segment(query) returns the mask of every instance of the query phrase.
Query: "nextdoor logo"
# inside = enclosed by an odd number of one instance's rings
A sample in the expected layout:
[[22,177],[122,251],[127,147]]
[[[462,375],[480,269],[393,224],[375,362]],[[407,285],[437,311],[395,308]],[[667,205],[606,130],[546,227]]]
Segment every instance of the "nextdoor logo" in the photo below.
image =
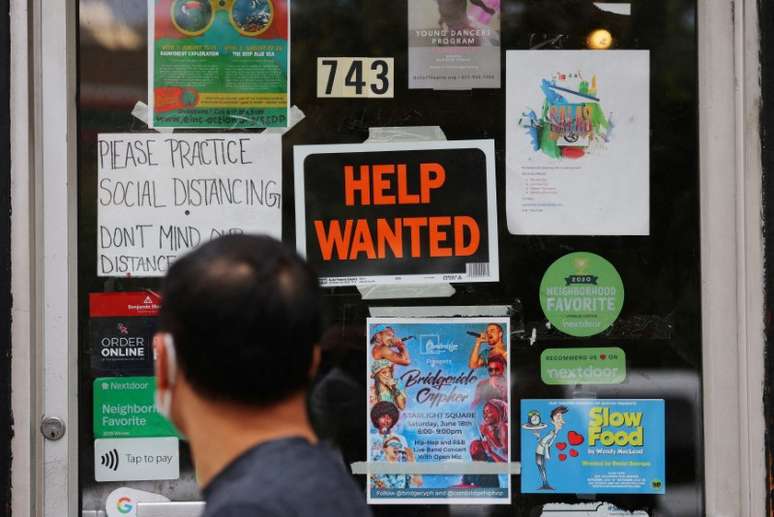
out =
[[626,377],[626,353],[620,348],[614,347],[606,348],[580,348],[546,349],[541,355],[541,377],[544,383],[550,385],[597,384],[615,384],[622,383]]

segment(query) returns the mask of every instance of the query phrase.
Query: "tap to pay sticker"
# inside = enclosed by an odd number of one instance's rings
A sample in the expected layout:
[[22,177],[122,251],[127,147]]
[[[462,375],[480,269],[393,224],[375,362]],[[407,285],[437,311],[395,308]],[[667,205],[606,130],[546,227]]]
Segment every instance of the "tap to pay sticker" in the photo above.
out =
[[110,481],[165,480],[179,479],[179,443],[177,438],[166,437],[164,438],[145,438],[101,439],[95,440],[95,478],[97,482]]

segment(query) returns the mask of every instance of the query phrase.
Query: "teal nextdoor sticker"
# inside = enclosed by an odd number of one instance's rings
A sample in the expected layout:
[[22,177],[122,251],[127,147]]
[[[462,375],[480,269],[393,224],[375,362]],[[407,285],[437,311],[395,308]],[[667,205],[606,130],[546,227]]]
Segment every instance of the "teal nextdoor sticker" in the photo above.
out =
[[541,377],[544,383],[549,385],[596,384],[616,384],[624,382],[626,375],[626,354],[620,347],[598,347],[596,348],[557,348],[544,350],[541,355]]
[[166,437],[174,437],[178,435],[169,422],[157,412],[155,405],[155,377],[115,377],[97,378],[93,384],[93,429],[95,439],[106,438]]
[[554,262],[546,271],[540,285],[540,303],[546,317],[557,329],[571,336],[586,337],[601,333],[613,324],[620,314],[624,300],[624,289],[622,279],[613,265],[601,256],[587,252],[575,252],[564,256]]

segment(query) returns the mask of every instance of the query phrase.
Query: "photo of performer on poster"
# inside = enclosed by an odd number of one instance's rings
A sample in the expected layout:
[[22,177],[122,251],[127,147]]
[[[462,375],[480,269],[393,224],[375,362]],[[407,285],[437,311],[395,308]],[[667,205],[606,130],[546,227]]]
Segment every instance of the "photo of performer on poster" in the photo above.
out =
[[[505,318],[398,319],[372,318],[368,320],[368,458],[373,463],[471,463],[475,462],[506,463],[510,461],[510,414],[509,321]],[[510,500],[510,476],[506,474],[472,473],[456,475],[452,469],[449,474],[372,473],[368,480],[368,499],[372,504],[508,504]]]

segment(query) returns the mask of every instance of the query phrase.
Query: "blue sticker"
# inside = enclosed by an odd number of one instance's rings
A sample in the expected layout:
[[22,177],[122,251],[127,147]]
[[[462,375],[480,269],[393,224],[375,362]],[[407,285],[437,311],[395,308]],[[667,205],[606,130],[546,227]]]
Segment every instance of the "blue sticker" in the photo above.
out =
[[664,494],[666,489],[665,470],[665,425],[663,400],[633,400],[538,399],[521,401],[521,493],[636,494]]

